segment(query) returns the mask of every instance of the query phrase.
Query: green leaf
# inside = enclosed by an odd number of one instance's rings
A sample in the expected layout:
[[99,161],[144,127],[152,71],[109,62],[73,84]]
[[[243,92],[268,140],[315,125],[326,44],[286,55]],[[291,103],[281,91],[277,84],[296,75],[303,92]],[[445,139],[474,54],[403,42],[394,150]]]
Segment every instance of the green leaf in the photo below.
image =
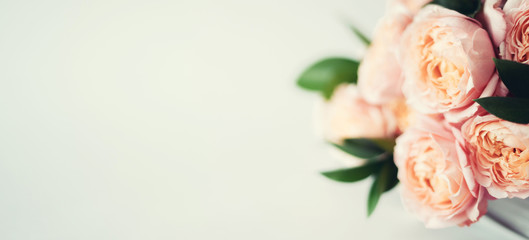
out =
[[517,97],[525,98],[529,98],[529,65],[517,62],[507,60],[503,60],[494,58],[494,61],[500,77],[507,87],[512,94]]
[[301,87],[308,90],[319,91],[323,94],[326,99],[330,98],[336,86],[342,83],[357,83],[357,74],[359,62],[354,60],[343,58],[329,58],[320,61],[314,64],[304,71],[298,79],[297,84]]
[[529,99],[522,98],[500,97],[487,97],[485,98],[475,99],[475,101],[482,106],[485,110],[494,115],[502,119],[513,122],[523,124],[529,123]]
[[353,33],[367,46],[369,46],[371,44],[371,40],[357,28],[354,26],[350,26]]
[[394,188],[399,182],[399,180],[397,176],[398,173],[398,169],[394,163],[393,157],[391,156],[389,166],[390,169],[388,171],[388,181],[386,187],[385,192],[387,192]]
[[480,10],[481,6],[481,0],[434,0],[429,4],[436,4],[446,8],[449,9],[456,11],[464,15],[466,15],[473,18],[478,11]]
[[372,141],[377,144],[380,148],[388,152],[393,152],[394,147],[396,144],[395,139],[389,138],[391,139],[377,138],[375,139],[369,139]]
[[322,172],[321,174],[330,179],[340,182],[345,182],[349,183],[358,181],[366,178],[372,174],[379,171],[384,162],[380,161],[374,161],[358,167],[356,167],[336,170],[332,171]]
[[334,146],[347,153],[357,157],[365,159],[372,158],[376,157],[385,152],[386,151],[382,148],[375,142],[369,139],[361,138],[354,139],[347,139],[340,145],[332,143]]
[[375,175],[376,177],[371,187],[368,198],[368,204],[367,209],[368,217],[373,213],[378,203],[380,198],[383,193],[390,190],[397,185],[398,181],[397,177],[397,169],[394,164],[391,155],[384,163],[379,173]]

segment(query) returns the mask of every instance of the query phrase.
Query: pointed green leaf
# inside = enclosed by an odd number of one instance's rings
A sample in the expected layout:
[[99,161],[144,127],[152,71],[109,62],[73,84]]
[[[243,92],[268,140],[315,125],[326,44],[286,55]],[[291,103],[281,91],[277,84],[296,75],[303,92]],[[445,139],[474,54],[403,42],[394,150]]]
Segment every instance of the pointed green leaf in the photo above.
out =
[[396,144],[395,139],[390,138],[386,139],[382,138],[377,138],[375,139],[369,139],[372,141],[377,144],[380,148],[388,152],[393,152],[394,147]]
[[375,161],[373,162],[368,162],[367,164],[357,167],[342,169],[335,170],[331,171],[323,172],[321,174],[330,179],[341,182],[345,182],[349,183],[358,181],[366,178],[372,174],[379,171],[380,167],[385,163],[381,161]]
[[368,217],[373,213],[383,192],[384,192],[385,186],[382,185],[385,180],[381,178],[384,178],[384,176],[380,176],[376,178],[375,179],[371,186],[368,198],[368,204],[367,213]]
[[529,98],[529,65],[517,62],[506,60],[496,59],[495,57],[494,61],[500,77],[501,79],[512,94],[517,97],[525,98]]
[[326,99],[330,99],[335,87],[342,83],[356,83],[357,79],[357,74],[359,62],[354,60],[343,58],[329,58],[320,61],[314,64],[304,71],[298,79],[297,84],[301,87],[308,90],[319,91],[323,94]]
[[356,36],[367,46],[369,46],[371,44],[371,40],[357,28],[355,26],[351,26],[351,29]]
[[367,211],[369,217],[374,211],[382,194],[387,191],[393,188],[398,183],[398,179],[396,177],[397,170],[392,160],[392,156],[388,158],[392,161],[384,161],[384,165],[381,168],[380,172],[375,175],[375,179],[371,187],[368,198],[368,204]]
[[529,99],[522,98],[500,97],[487,97],[485,98],[475,99],[475,101],[482,106],[485,110],[499,118],[516,123],[525,124],[529,123]]
[[480,10],[481,6],[481,0],[434,0],[429,4],[436,4],[446,8],[449,9],[456,11],[464,15],[466,15],[473,18],[478,11]]
[[385,152],[385,150],[380,147],[377,143],[369,139],[361,138],[357,138],[353,139],[347,139],[343,141],[342,145],[335,144],[333,143],[334,146],[349,154],[350,154],[359,158],[367,159],[376,157]]
[[387,183],[386,187],[385,192],[389,191],[395,187],[399,182],[397,174],[398,174],[398,169],[394,163],[393,157],[390,158],[390,163],[387,163],[391,166],[389,166]]

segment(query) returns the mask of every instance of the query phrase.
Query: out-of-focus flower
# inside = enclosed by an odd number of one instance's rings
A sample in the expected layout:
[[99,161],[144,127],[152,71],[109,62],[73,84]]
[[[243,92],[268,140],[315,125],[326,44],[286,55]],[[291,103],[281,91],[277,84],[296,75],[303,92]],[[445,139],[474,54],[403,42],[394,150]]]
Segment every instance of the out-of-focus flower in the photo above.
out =
[[381,106],[369,104],[359,95],[357,87],[352,84],[342,84],[336,88],[330,100],[324,104],[321,114],[323,127],[324,137],[332,142],[339,143],[348,138],[387,138],[394,137],[397,131],[397,125],[395,117],[389,108]]
[[411,126],[415,123],[417,114],[406,104],[406,102],[405,98],[399,98],[393,100],[386,104],[385,105],[392,111],[397,123],[398,131],[400,133],[402,133]]
[[395,4],[393,8],[388,8],[386,15],[380,20],[377,26],[373,40],[367,51],[365,56],[360,65],[358,73],[358,85],[360,92],[366,101],[375,104],[381,104],[386,103],[394,99],[403,97],[401,87],[404,79],[402,74],[400,65],[397,59],[397,52],[401,36],[405,29],[412,20],[412,16],[409,12],[403,5]]

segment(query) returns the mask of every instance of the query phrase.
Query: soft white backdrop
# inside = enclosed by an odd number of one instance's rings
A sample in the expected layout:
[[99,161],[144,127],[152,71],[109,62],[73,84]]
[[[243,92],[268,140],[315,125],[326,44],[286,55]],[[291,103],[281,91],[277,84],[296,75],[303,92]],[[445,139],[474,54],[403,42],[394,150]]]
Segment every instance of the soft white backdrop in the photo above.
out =
[[208,1],[201,0],[87,1],[0,1],[0,239],[349,239],[517,239],[487,218],[470,228],[427,230],[401,207],[397,189],[384,197],[371,219],[366,219],[365,207],[369,182],[351,185],[334,183],[321,177],[317,172],[340,166],[329,156],[327,146],[313,134],[312,113],[317,96],[297,89],[294,83],[297,74],[312,61],[327,55],[360,56],[363,48],[343,23],[351,21],[370,34],[384,5],[383,1],[328,0]]

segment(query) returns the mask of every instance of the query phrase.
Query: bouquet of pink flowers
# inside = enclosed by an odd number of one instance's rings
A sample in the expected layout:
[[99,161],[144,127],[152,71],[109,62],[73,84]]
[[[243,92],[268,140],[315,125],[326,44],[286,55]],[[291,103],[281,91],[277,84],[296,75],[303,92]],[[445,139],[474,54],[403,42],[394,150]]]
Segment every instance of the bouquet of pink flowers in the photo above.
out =
[[529,64],[529,0],[389,0],[384,17],[379,21],[372,42],[355,28],[353,32],[367,45],[367,52],[361,61],[338,57],[324,59],[315,63],[302,73],[297,82],[304,89],[321,92],[325,100],[321,115],[325,138],[333,145],[357,159],[357,166],[322,173],[325,177],[342,182],[354,182],[373,176],[374,180],[368,196],[368,215],[373,212],[381,195],[399,183],[404,206],[430,228],[438,228],[456,225],[467,226],[477,221],[487,212],[487,201],[502,198],[528,198],[529,192]]

